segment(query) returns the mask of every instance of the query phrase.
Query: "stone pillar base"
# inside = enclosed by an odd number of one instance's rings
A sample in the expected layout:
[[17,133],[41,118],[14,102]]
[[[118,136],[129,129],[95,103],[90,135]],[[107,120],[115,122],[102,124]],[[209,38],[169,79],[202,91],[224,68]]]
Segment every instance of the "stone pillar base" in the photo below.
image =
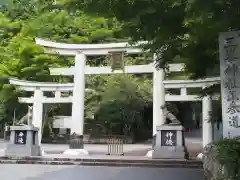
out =
[[183,159],[187,158],[186,155],[186,150],[184,140],[183,128],[181,125],[177,124],[172,125],[170,124],[164,124],[166,125],[158,126],[157,129],[156,144],[152,152],[152,158],[155,159]]
[[69,149],[64,152],[63,154],[65,155],[74,156],[89,155],[88,151],[84,149],[83,135],[72,134],[71,137],[70,141],[69,142]]
[[185,149],[182,147],[156,147],[154,151],[153,150],[152,158],[155,159],[185,159],[186,157]]
[[153,139],[152,142],[152,149],[147,152],[145,156],[146,157],[152,158],[152,153],[153,155],[154,148],[156,145],[156,137],[157,135],[156,134],[152,136],[154,137],[151,139]]
[[83,135],[72,134],[70,138],[69,145],[69,149],[84,149]]
[[153,150],[156,144],[156,135],[157,134],[153,135],[152,148]]
[[46,155],[45,151],[41,148],[41,156],[42,156]]
[[203,160],[203,153],[199,153],[197,156],[198,161],[199,160]]
[[150,150],[146,153],[145,157],[152,158],[152,155],[154,150]]
[[84,149],[69,149],[65,151],[64,150],[63,155],[73,156],[76,156],[89,155],[88,151]]
[[42,155],[40,146],[35,145],[31,146],[19,145],[9,144],[5,150],[5,156],[29,156],[27,157],[36,156],[40,156]]
[[26,125],[21,125],[23,126],[11,126],[10,130],[11,130],[10,142],[7,146],[5,150],[5,156],[41,156],[41,148],[38,142],[38,131],[39,129],[35,127]]

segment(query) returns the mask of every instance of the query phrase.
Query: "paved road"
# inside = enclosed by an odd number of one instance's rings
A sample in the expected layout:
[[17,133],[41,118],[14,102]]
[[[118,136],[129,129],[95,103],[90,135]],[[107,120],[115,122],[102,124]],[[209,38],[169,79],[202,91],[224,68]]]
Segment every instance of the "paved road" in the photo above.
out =
[[92,167],[70,166],[62,166],[40,165],[14,165],[0,164],[1,176],[1,180],[78,180],[82,179],[87,180],[157,180],[183,180],[190,179],[199,180],[203,180],[203,170],[184,169],[156,168],[133,168],[127,167],[129,168],[119,167]]

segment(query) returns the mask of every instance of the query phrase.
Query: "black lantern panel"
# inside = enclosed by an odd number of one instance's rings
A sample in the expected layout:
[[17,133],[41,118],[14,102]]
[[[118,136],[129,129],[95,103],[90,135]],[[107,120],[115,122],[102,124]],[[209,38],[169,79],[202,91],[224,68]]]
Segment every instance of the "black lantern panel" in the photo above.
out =
[[22,130],[24,131],[18,130],[16,130],[15,133],[15,144],[21,144],[19,145],[24,144],[26,144],[27,132],[28,131]]
[[162,130],[161,133],[161,145],[164,146],[176,146],[177,144],[177,131],[169,130]]

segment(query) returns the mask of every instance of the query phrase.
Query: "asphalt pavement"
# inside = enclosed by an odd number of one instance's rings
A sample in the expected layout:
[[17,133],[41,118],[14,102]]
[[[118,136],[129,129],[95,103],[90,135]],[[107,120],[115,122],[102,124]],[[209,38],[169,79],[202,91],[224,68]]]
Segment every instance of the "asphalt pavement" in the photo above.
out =
[[82,180],[80,179],[89,180],[185,180],[189,179],[196,180],[203,180],[203,170],[197,169],[168,168],[155,168],[121,167],[98,167],[76,166],[69,166],[45,165],[32,165],[4,164],[0,164],[1,180]]

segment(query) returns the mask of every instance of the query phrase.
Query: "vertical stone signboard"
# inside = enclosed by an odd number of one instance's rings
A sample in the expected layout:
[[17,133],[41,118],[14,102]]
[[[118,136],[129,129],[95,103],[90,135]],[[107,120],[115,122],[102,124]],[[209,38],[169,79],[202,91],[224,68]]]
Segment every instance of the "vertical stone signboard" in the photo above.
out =
[[220,33],[219,42],[220,65],[221,83],[222,107],[223,131],[223,137],[232,137],[240,135],[240,106],[238,106],[240,97],[240,31],[236,32],[232,32]]

